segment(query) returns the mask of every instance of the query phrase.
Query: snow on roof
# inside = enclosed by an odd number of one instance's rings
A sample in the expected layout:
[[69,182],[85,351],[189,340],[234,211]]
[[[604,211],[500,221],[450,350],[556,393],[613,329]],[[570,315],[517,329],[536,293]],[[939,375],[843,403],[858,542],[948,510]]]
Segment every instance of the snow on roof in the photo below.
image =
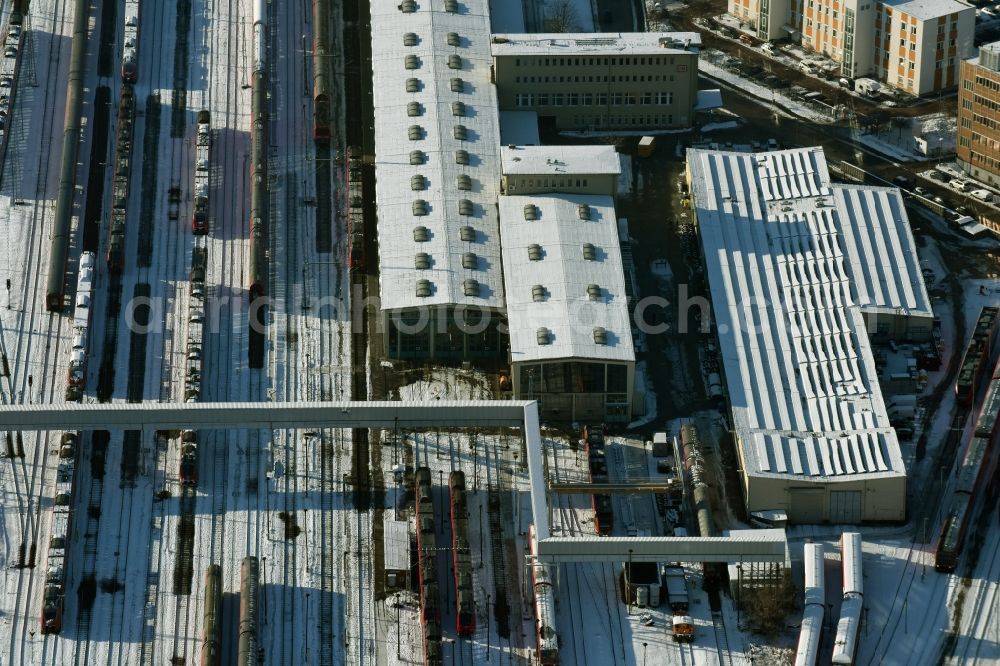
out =
[[819,147],[753,154],[689,149],[688,166],[735,425],[749,476],[773,475],[831,481],[905,474],[897,438],[888,421],[860,305],[929,308],[918,264],[909,262],[914,244],[899,197],[885,189],[831,185],[823,151]]
[[[512,362],[575,358],[616,361],[635,361],[616,218],[611,196],[596,195],[546,194],[499,197],[499,204]],[[539,329],[545,329],[544,343],[540,344]],[[529,214],[537,219],[526,219],[526,207],[533,207]],[[589,291],[596,284],[593,301]]]
[[494,57],[524,55],[624,54],[635,55],[655,55],[685,53],[697,53],[701,43],[700,34],[695,32],[641,32],[637,33],[579,33],[495,34],[492,39],[492,52]]
[[540,145],[537,111],[506,111],[500,110],[499,117],[501,143],[505,145],[515,144],[520,145]]
[[848,221],[840,227],[845,238],[849,273],[853,276],[857,303],[863,310],[876,309],[933,317],[932,309],[923,278],[919,260],[900,191],[896,187],[886,188],[837,184],[831,187],[838,213]]
[[[495,201],[499,180],[499,133],[495,87],[490,83],[489,18],[486,0],[462,0],[460,13],[445,12],[443,3],[417,3],[416,12],[401,12],[399,0],[375,0],[371,2],[376,152],[376,199],[378,218],[382,309],[458,304],[491,308],[504,307]],[[429,296],[417,297],[419,280],[429,280]],[[416,269],[418,254],[427,267]],[[479,295],[466,295],[470,283]]]
[[903,12],[922,21],[950,15],[965,10],[973,11],[974,7],[955,0],[882,0],[883,4],[899,12]]
[[621,164],[614,146],[564,145],[527,146],[507,145],[500,148],[502,172],[506,175],[552,175],[585,174],[619,175],[621,171]]
[[391,520],[385,520],[383,536],[384,552],[384,569],[391,571],[408,571],[410,567],[410,542],[407,521]]

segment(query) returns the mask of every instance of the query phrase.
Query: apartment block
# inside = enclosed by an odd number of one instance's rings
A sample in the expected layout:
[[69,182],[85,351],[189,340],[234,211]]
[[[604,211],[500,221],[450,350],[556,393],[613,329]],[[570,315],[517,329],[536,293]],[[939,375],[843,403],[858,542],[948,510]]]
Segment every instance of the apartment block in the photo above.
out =
[[1000,185],[1000,42],[994,42],[980,47],[978,56],[961,62],[958,111],[958,130],[957,153],[959,163],[971,176],[988,183]]
[[692,123],[698,98],[697,79],[700,36],[696,33],[633,33],[561,34],[497,34],[492,37],[494,76],[500,110],[536,111],[541,125],[559,129],[594,129],[637,130],[687,127]]
[[972,53],[975,28],[975,11],[973,7],[953,0],[893,0],[880,3],[875,26],[875,38],[877,45],[875,51],[876,77],[891,86],[916,96],[953,88],[957,85],[961,60]]
[[891,87],[918,96],[954,88],[957,84],[960,61],[972,53],[975,27],[975,9],[955,0],[792,0],[787,7],[765,0],[730,0],[730,13],[744,20],[756,10],[759,15],[751,25],[759,38],[770,40],[788,36],[798,41],[809,51],[821,54],[840,64],[841,76],[876,78]]

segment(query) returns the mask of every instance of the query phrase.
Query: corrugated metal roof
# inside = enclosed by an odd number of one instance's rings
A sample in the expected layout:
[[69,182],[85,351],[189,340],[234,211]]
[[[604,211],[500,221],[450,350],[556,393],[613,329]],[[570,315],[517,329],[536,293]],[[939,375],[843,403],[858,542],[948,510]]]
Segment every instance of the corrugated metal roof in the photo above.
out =
[[558,176],[591,174],[616,175],[621,174],[621,163],[617,152],[613,146],[579,146],[533,145],[529,146],[507,145],[500,148],[502,173],[506,175],[541,175]]
[[885,410],[860,305],[893,306],[931,314],[912,238],[898,194],[886,189],[831,185],[822,149],[815,148],[755,154],[691,150],[687,151],[695,205],[734,420],[749,475],[777,475],[824,481],[905,474],[898,443]]
[[614,54],[631,55],[669,55],[681,53],[697,53],[702,41],[698,32],[641,32],[637,33],[551,33],[521,34],[507,33],[493,35],[493,56],[536,55]]
[[[418,2],[414,13],[401,12],[398,0],[375,0],[371,2],[376,153],[376,201],[378,214],[381,309],[457,304],[499,309],[504,303],[495,201],[499,182],[499,132],[495,89],[490,82],[489,14],[486,0],[463,0],[459,13],[446,12],[442,3]],[[484,259],[473,269],[463,268],[462,255],[471,250]],[[415,267],[415,253],[430,254],[430,267],[424,271]],[[474,241],[462,240],[459,228],[468,225],[475,229]],[[424,113],[414,118],[408,115],[408,102],[419,102]],[[411,191],[411,177],[422,175],[427,189]],[[468,295],[463,283],[474,278],[479,284],[478,295]],[[414,240],[414,227],[428,227],[427,242]],[[429,296],[418,296],[417,280],[429,280]],[[410,152],[420,150],[426,156],[422,164],[411,164]],[[472,190],[458,189],[459,175],[469,175]],[[450,67],[450,55],[460,55],[461,71]],[[407,55],[416,55],[417,69],[406,69]],[[417,36],[415,46],[403,45],[407,32]],[[463,116],[456,116],[452,102],[464,103]],[[456,152],[466,150],[469,164],[460,164]],[[416,79],[416,92],[407,92],[407,79]],[[449,44],[449,34],[458,34],[457,46]]]
[[[633,361],[634,355],[616,218],[611,196],[546,194],[499,197],[500,222],[503,239],[503,258],[506,287],[511,356],[513,362],[569,358]],[[536,219],[527,220],[524,209],[533,205]],[[548,331],[544,345],[539,343],[539,331],[542,327]],[[597,342],[596,328],[603,329],[605,345]],[[588,292],[592,285],[598,286],[597,300],[593,300]],[[537,245],[538,260],[532,259],[528,247]],[[536,298],[537,286],[542,287],[541,299]],[[584,257],[593,251],[593,261]],[[581,219],[584,210],[589,219]]]
[[391,571],[409,571],[410,565],[410,541],[407,521],[385,520],[383,536],[384,550],[384,569]]

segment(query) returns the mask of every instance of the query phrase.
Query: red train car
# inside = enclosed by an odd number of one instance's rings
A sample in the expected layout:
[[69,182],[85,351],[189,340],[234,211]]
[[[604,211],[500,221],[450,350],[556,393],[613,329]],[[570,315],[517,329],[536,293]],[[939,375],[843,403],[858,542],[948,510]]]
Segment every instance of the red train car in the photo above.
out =
[[980,383],[984,371],[991,367],[992,353],[997,334],[1000,317],[1000,308],[989,306],[982,308],[975,327],[963,357],[955,387],[956,402],[961,405],[970,406],[975,403],[977,389]]

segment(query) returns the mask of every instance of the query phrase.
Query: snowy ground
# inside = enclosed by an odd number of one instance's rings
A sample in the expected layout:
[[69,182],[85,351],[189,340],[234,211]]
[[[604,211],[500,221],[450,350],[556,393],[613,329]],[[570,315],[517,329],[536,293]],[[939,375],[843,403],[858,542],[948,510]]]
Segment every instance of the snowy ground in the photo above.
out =
[[738,89],[763,101],[765,106],[780,114],[790,117],[797,116],[817,123],[829,124],[836,121],[828,112],[819,112],[808,106],[781,93],[762,85],[748,80],[726,70],[721,64],[727,56],[721,52],[709,49],[701,52],[701,57],[699,61],[699,70],[701,74],[714,81]]

